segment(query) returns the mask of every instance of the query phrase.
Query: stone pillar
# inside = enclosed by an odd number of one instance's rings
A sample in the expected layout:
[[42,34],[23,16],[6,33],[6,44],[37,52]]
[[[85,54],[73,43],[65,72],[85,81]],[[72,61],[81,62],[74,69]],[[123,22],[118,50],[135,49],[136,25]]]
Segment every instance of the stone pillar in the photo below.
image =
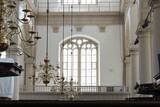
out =
[[126,68],[125,66],[126,72],[125,76],[126,78],[125,85],[129,87],[130,85],[131,87],[131,71],[130,66],[131,68],[130,56],[128,56],[127,58],[126,56],[125,62]]
[[[35,58],[34,56],[33,58],[34,49],[33,51],[34,48],[33,47],[31,48],[26,49],[28,55],[29,54],[31,56],[33,57],[28,57],[26,55],[25,57],[25,63],[24,61],[25,65],[26,74],[25,77],[25,85],[27,86],[31,86],[35,85],[35,81],[33,80],[35,80],[34,76],[36,75],[34,74],[35,72],[33,68],[35,68],[33,66],[35,62]],[[28,91],[33,91],[33,89],[32,88],[28,88],[27,87]]]
[[[19,100],[19,87],[20,89],[19,85],[20,81],[19,83],[19,76],[14,76],[14,92],[12,100]],[[10,48],[9,52],[10,56],[10,58],[13,58],[16,63],[17,61],[18,65],[19,65],[20,58],[19,60],[20,57],[19,56],[20,50],[17,48]]]
[[152,56],[153,60],[153,74],[154,76],[159,73],[160,69],[159,70],[159,66],[157,54],[159,54],[160,52],[160,28],[159,30],[160,24],[160,0],[150,0],[150,5],[153,6],[154,6],[153,15],[153,29],[152,27],[153,31],[152,29],[153,33],[153,50],[151,51],[153,51],[152,55],[154,56]]
[[130,86],[131,90],[130,88],[131,97],[132,97],[136,96],[134,91],[134,87],[137,81],[138,83],[139,81],[139,58],[138,51],[138,47],[137,47],[134,45],[132,45],[130,49],[130,53],[131,63],[131,88]]
[[148,30],[144,31],[140,31],[138,32],[139,36],[139,72],[140,84],[149,83],[153,82],[152,81],[152,77],[153,79],[151,69],[151,42],[150,37],[150,33],[149,31],[151,30]]
[[33,64],[33,60],[32,62],[28,63],[30,62],[25,63],[27,73],[26,74],[26,84],[24,85],[31,86],[35,85],[35,83],[33,79],[33,74],[34,76],[33,72],[34,74]]
[[139,72],[140,84],[146,83],[150,83],[152,82],[153,74],[152,76],[151,54],[151,30],[150,26],[146,27],[147,28],[142,28],[143,23],[144,25],[144,21],[145,21],[149,11],[150,11],[148,6],[147,3],[148,5],[148,0],[138,0],[138,15],[139,25],[138,25],[136,33],[138,37],[139,43]]

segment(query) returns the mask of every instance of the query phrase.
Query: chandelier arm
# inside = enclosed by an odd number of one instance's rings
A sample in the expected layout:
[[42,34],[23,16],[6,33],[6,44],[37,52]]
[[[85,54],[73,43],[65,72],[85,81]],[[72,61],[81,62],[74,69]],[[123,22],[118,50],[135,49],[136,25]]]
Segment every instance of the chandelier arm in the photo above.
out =
[[[58,81],[58,79],[54,73],[50,73],[48,74],[52,75],[53,78],[52,79],[54,83],[57,83]],[[57,79],[56,80],[56,78],[57,78]]]
[[[10,34],[9,33],[6,28],[6,27],[3,29],[5,33],[8,33],[6,35]],[[8,37],[9,37],[9,36],[8,35]]]
[[14,31],[7,32],[9,31],[6,31],[7,35],[8,38],[9,36],[9,38],[13,35],[15,35],[11,33]]
[[[13,22],[13,27],[14,27],[18,28],[16,29],[18,30],[14,29],[13,30],[11,29],[11,33],[12,32],[14,33],[12,35],[21,33],[22,32],[19,25],[15,22],[13,20],[12,24]],[[9,24],[7,25],[9,26]],[[9,29],[10,29],[9,27],[8,30]],[[15,25],[16,26],[14,26],[14,25]]]
[[19,28],[21,27],[17,27],[20,29],[21,36],[20,34],[19,36],[21,40],[21,41],[26,42],[26,41],[31,39],[31,36],[29,39],[25,40],[24,38],[24,34],[23,34],[21,29]]
[[4,29],[5,33],[6,33],[6,37],[12,42],[12,40],[13,42],[12,37],[14,34],[10,34],[12,33],[12,31],[8,32],[7,29]]
[[[18,12],[16,10],[15,12],[16,16],[15,14],[16,19],[18,19],[18,21],[19,21],[23,24],[29,24],[31,22],[31,18],[29,18],[29,21],[25,22],[22,21],[18,16]],[[26,15],[25,18],[27,17]]]
[[33,35],[32,35],[26,40],[25,41],[24,36],[20,27],[19,25],[18,28],[20,31],[21,35],[19,35],[20,39],[25,42],[30,41],[32,39]]
[[12,15],[12,11],[8,11],[6,10],[4,15],[5,15],[7,21],[9,18],[11,17],[8,17]]
[[28,20],[30,21],[24,22],[20,19],[17,19],[23,24],[29,24],[31,21],[31,19]]
[[20,17],[19,19],[19,12],[20,12],[17,8],[17,4],[13,1],[15,0],[1,0],[0,3],[0,11],[1,15],[0,30],[1,30],[0,33],[3,35],[0,37],[1,41],[0,41],[2,44],[6,44],[2,47],[1,51],[6,51],[9,47],[10,46],[15,44],[13,38],[13,37],[18,35],[18,37],[21,41],[22,44],[21,45],[25,47],[26,46],[33,46],[37,44],[37,40],[41,38],[41,37],[36,36],[33,34],[38,33],[33,31],[33,30],[28,33],[31,35],[26,35],[29,37],[25,37],[25,36],[22,31],[22,27],[17,23],[19,22],[23,24],[29,24],[32,20],[33,17],[34,19],[34,15],[32,15],[32,10],[28,9],[26,5],[26,8],[22,10],[24,12],[24,16],[22,16],[22,20]]
[[42,78],[42,76],[46,75],[46,73],[42,72],[37,75],[39,76],[37,77]]
[[[29,39],[25,40],[21,29],[20,26],[18,26],[18,24],[15,22],[12,23],[15,24],[17,26],[18,30],[15,30],[20,32],[16,32],[14,33],[14,30],[12,30],[9,32],[7,31],[7,29],[4,29],[6,33],[7,32],[7,35],[9,37],[9,35],[15,35],[15,34],[19,34],[18,36],[20,37],[21,41],[23,41],[26,45],[33,46],[37,43],[37,40],[36,41],[34,41],[34,43],[31,44],[31,43],[27,43],[27,41],[30,41],[32,39],[33,35],[29,37]],[[13,33],[13,34],[12,34]],[[20,33],[20,34],[19,33]]]
[[38,40],[34,41],[34,43],[32,43],[22,42],[26,48],[27,45],[28,46],[35,46],[36,45],[38,41],[36,41]]
[[35,40],[34,43],[30,43],[26,42],[26,45],[31,46],[35,46],[37,44],[38,40]]
[[4,11],[5,11],[4,14],[7,20],[9,19],[12,14],[13,16],[13,14],[15,10],[16,9],[12,9],[4,7],[5,8]]

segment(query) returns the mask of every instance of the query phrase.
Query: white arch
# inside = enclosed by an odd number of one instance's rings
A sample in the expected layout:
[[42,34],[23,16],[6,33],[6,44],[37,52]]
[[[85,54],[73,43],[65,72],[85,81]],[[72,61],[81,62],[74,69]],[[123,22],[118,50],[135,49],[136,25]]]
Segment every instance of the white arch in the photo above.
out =
[[[76,37],[83,37],[93,41],[99,45],[100,43],[98,40],[88,35],[80,34],[76,34],[72,36],[73,38]],[[64,38],[64,42],[65,41],[71,38],[71,36],[66,36],[68,37]],[[63,41],[62,39],[59,43],[59,47],[63,42]]]

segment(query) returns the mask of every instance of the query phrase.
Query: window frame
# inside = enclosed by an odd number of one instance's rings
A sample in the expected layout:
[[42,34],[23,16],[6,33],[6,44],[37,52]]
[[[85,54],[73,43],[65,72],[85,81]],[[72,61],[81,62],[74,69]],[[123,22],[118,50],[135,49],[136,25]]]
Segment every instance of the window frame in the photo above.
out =
[[[98,52],[98,43],[97,43],[94,41],[90,39],[82,37],[75,37],[71,39],[73,40],[84,40],[82,39],[88,40],[88,42],[84,42],[85,44],[88,43],[93,44],[95,46],[96,54],[96,62],[90,62],[92,63],[96,63],[96,68],[94,71],[92,67],[91,66],[91,73],[93,73],[95,70],[96,74],[95,77],[96,79],[94,84],[92,79],[91,84],[92,85],[87,85],[89,86],[98,86],[99,84],[99,67]],[[81,58],[82,54],[81,53],[82,48],[81,46],[77,48],[78,50],[78,59],[77,57],[78,61],[77,63],[78,68],[77,73],[77,80],[75,82],[79,81],[78,82],[78,85],[81,86],[82,82],[81,84],[82,74],[81,76],[82,71],[81,73],[82,70],[81,65],[82,67],[82,62]],[[62,68],[63,66],[63,59],[64,61],[63,56],[63,45],[62,45],[63,43],[61,43],[60,56],[60,64]],[[64,41],[64,45],[64,46],[69,43],[71,42],[70,39],[68,39]],[[65,70],[63,69],[64,68],[60,69],[60,74],[62,74],[62,70]],[[91,75],[91,79],[94,77],[93,74]],[[89,77],[87,76],[89,75],[85,75],[85,78]],[[64,77],[68,79],[70,77]],[[78,43],[76,42],[77,44],[75,45],[78,45]],[[82,85],[85,86],[86,86],[86,85]],[[92,64],[90,65],[92,66]],[[86,84],[88,84],[87,82]],[[92,57],[92,54],[91,55]],[[64,71],[63,72],[64,74]]]

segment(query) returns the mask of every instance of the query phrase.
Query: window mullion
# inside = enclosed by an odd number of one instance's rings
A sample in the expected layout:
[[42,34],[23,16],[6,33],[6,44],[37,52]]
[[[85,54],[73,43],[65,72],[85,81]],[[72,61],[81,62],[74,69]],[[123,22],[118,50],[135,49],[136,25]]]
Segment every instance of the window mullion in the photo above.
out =
[[87,49],[85,49],[85,64],[86,62],[85,67],[85,83],[87,86]]
[[96,81],[98,82],[96,82],[98,86],[99,82],[98,84],[99,72],[98,74],[99,70],[98,72],[99,69],[98,66],[99,62],[98,59],[99,61],[98,56],[98,49],[96,45]]
[[[69,60],[68,56],[69,58],[68,52],[68,48],[67,51],[67,72],[66,74],[67,76],[66,75],[67,79],[69,78],[68,71],[69,73],[68,69],[69,71],[69,66],[68,68],[69,64],[69,62],[68,64]],[[68,81],[69,80],[67,80],[67,81]]]
[[82,49],[78,48],[78,85],[81,85],[81,50]]
[[62,45],[61,50],[60,59],[61,57],[60,61],[62,62],[60,62],[62,69],[60,69],[60,76],[63,71],[64,73],[64,67],[63,69],[64,63],[64,49]]
[[92,68],[93,68],[92,65],[93,67],[92,62],[92,48],[91,50],[91,85],[93,83],[92,80],[93,77],[92,76],[93,69]]

